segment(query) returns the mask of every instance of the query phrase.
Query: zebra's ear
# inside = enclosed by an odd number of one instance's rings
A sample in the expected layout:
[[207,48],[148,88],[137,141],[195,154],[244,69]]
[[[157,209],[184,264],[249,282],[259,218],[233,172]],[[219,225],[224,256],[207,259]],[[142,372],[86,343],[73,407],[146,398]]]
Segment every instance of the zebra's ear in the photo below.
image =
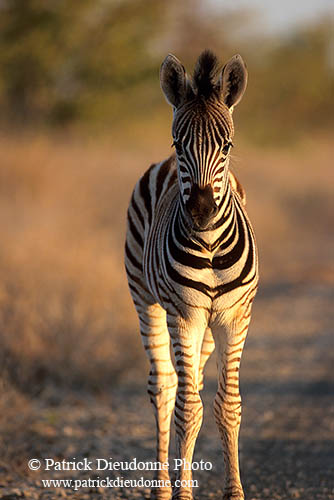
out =
[[169,54],[164,60],[160,69],[160,82],[162,90],[166,98],[167,102],[175,108],[179,107],[183,103],[187,96],[187,94],[191,89],[185,69],[181,62],[173,55]]
[[219,83],[220,83],[221,96],[223,101],[231,111],[233,111],[233,107],[239,103],[243,95],[247,85],[248,74],[246,66],[241,56],[237,54],[230,59],[224,67],[222,71]]

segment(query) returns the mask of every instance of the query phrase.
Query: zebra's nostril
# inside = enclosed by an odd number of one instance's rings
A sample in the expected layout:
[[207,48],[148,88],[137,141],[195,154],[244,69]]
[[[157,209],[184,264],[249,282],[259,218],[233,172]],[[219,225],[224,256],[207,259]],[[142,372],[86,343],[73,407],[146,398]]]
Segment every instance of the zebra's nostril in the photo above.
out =
[[214,199],[214,194],[211,185],[207,185],[203,187],[198,186],[198,184],[194,184],[191,189],[189,198],[187,202],[187,207],[189,211],[198,210],[203,210],[207,211],[212,212],[216,209],[216,205]]
[[218,208],[216,204],[214,204],[213,208],[212,206],[212,211],[213,215],[216,215],[218,212]]
[[191,217],[198,223],[201,225],[203,222],[204,226],[210,218],[211,219],[218,211],[214,198],[214,193],[211,185],[206,185],[205,187],[201,187],[197,184],[194,184],[191,188],[190,195],[188,200],[186,204],[186,208]]

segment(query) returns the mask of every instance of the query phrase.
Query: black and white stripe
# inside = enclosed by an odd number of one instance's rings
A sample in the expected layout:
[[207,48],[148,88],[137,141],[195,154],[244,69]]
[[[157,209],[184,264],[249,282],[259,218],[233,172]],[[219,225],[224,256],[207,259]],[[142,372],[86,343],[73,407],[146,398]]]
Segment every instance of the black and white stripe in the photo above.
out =
[[[132,196],[128,212],[128,227],[125,251],[126,267],[131,294],[139,316],[143,343],[151,364],[148,386],[148,391],[155,410],[157,427],[157,460],[164,463],[168,458],[170,420],[174,407],[178,456],[191,463],[195,443],[202,419],[202,404],[199,392],[203,385],[203,368],[212,351],[216,346],[218,367],[218,388],[214,404],[214,411],[223,446],[225,466],[224,499],[243,499],[243,494],[239,476],[238,453],[238,433],[240,424],[241,406],[239,391],[239,363],[250,319],[251,305],[256,292],[258,276],[256,244],[252,228],[244,208],[245,199],[243,189],[228,167],[230,150],[234,133],[232,117],[233,106],[239,102],[246,85],[247,73],[241,57],[237,55],[226,64],[219,78],[215,55],[206,51],[200,57],[191,83],[182,65],[174,56],[168,55],[161,68],[161,85],[167,99],[174,108],[173,135],[176,154],[160,164],[152,165],[137,183]],[[173,499],[192,499],[191,471],[181,469],[178,478],[182,483],[173,486]],[[152,490],[152,498],[169,498],[171,491],[169,487]],[[157,472],[157,479],[168,480],[168,470]],[[170,343],[173,349],[175,364],[171,360]]]

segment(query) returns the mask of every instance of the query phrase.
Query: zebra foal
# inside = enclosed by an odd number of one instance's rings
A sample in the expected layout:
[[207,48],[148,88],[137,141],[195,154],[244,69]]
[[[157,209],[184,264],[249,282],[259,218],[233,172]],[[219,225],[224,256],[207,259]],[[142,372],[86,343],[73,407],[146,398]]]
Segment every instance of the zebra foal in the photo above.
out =
[[[228,169],[229,157],[234,131],[232,116],[233,108],[241,99],[247,85],[247,70],[240,55],[235,56],[219,71],[216,55],[206,50],[199,56],[192,79],[188,78],[183,66],[175,56],[169,54],[162,64],[160,74],[161,86],[167,100],[173,108],[173,121],[172,132],[176,154],[161,163],[152,165],[136,184],[128,210],[128,226],[125,249],[125,261],[130,291],[139,317],[142,340],[151,365],[148,382],[148,392],[155,411],[157,430],[157,461],[164,463],[168,460],[169,437],[171,416],[174,408],[177,449],[177,457],[191,465],[195,443],[202,421],[203,406],[199,392],[202,388],[204,365],[215,347],[217,352],[218,387],[214,402],[214,414],[222,441],[225,473],[223,499],[243,499],[244,495],[240,480],[238,457],[238,438],[241,415],[241,401],[239,391],[239,365],[251,315],[251,305],[257,289],[258,273],[256,244],[253,231],[245,210],[245,194],[237,179]],[[190,467],[182,467],[173,486],[173,500],[191,500],[192,496]],[[168,486],[152,490],[151,499],[168,499],[172,493]],[[169,477],[167,468],[157,472],[157,479],[167,481]],[[175,361],[171,357],[170,341]]]

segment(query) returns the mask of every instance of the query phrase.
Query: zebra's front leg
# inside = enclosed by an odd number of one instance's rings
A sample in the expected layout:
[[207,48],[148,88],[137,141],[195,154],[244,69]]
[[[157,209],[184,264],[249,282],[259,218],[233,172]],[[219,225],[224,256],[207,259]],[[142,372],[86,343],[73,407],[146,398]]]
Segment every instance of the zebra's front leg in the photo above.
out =
[[221,327],[212,327],[212,331],[215,341],[217,353],[218,381],[218,388],[214,402],[214,414],[221,438],[223,447],[224,466],[225,471],[223,500],[244,500],[244,495],[240,478],[239,466],[238,445],[239,431],[241,419],[241,399],[239,391],[239,370],[241,357],[245,340],[246,339],[250,316],[244,312],[239,312],[238,317],[233,320],[232,324]]
[[173,489],[173,500],[190,500],[193,498],[192,493],[192,475],[191,466],[196,439],[202,423],[203,411],[202,401],[199,392],[200,377],[199,370],[201,348],[205,329],[204,320],[201,328],[201,320],[193,325],[188,323],[181,318],[177,318],[168,316],[167,322],[172,342],[178,379],[178,386],[175,407],[175,422],[177,463],[175,461],[176,477]]
[[168,454],[170,434],[170,428],[171,416],[174,408],[177,383],[177,376],[171,359],[170,350],[170,340],[167,328],[165,311],[157,304],[148,307],[145,312],[140,314],[140,321],[142,338],[144,346],[149,358],[151,366],[148,381],[148,391],[155,415],[157,432],[157,460],[161,465],[161,469],[156,472],[155,479],[166,486],[160,486],[156,488],[152,488],[151,495],[151,500],[166,500],[170,498],[172,491],[169,475],[168,466]]

